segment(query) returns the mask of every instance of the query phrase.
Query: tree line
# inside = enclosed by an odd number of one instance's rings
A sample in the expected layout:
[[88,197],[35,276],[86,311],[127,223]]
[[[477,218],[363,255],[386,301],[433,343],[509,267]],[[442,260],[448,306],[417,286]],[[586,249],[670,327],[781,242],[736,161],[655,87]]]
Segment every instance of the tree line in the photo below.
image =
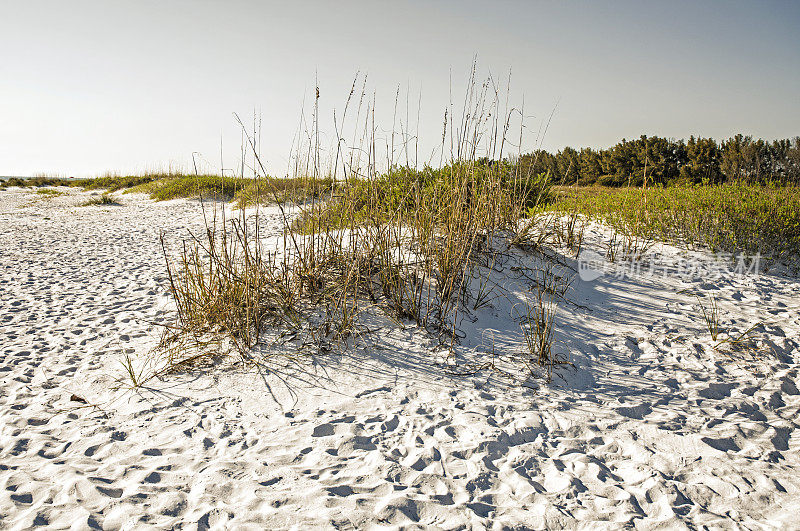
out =
[[686,141],[643,135],[637,140],[624,140],[607,149],[583,148],[579,151],[569,146],[553,154],[541,149],[521,156],[519,162],[523,171],[530,175],[549,174],[555,183],[564,184],[623,186],[628,185],[641,186],[646,180],[648,184],[697,183],[715,184],[736,181],[751,183],[800,184],[800,137],[769,142],[740,134],[719,143],[711,138],[691,137]]

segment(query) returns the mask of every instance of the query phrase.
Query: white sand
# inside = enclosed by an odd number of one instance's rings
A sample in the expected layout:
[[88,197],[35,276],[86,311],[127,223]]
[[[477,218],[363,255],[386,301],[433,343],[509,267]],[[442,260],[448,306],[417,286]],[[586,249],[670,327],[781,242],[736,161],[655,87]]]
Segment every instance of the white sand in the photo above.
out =
[[[45,524],[53,528],[302,528],[437,527],[446,529],[527,528],[712,527],[762,529],[800,527],[800,391],[800,282],[779,274],[711,276],[711,256],[692,252],[706,264],[694,272],[673,271],[665,278],[603,276],[592,282],[575,281],[569,298],[585,308],[561,304],[559,339],[577,367],[533,394],[485,377],[447,377],[435,364],[430,342],[418,331],[383,328],[366,346],[344,356],[317,356],[314,363],[275,359],[273,372],[246,371],[233,365],[153,382],[137,392],[114,388],[125,351],[139,361],[158,338],[157,325],[171,316],[158,237],[161,229],[173,240],[203,222],[197,201],[152,202],[139,195],[123,195],[121,207],[77,207],[87,194],[70,190],[68,196],[42,200],[28,190],[0,190],[0,527],[13,529]],[[713,350],[694,298],[683,289],[716,294],[724,326],[742,330],[759,321],[766,323],[753,332],[769,356],[729,358]],[[497,301],[494,310],[468,329],[462,352],[515,348],[514,323],[507,317],[510,302]],[[666,265],[687,254],[665,246]],[[493,326],[492,338],[474,336],[477,326]],[[89,401],[90,406],[71,400],[73,394]]]

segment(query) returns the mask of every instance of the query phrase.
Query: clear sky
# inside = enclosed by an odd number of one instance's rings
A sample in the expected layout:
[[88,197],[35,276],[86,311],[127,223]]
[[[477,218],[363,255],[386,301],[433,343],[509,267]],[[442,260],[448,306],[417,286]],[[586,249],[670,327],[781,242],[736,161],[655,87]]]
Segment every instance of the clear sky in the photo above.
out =
[[[317,77],[320,90],[321,122],[331,123],[333,109],[342,110],[356,72],[368,73],[368,87],[376,92],[379,109],[391,113],[397,88],[409,93],[414,115],[421,90],[419,136],[430,145],[437,143],[451,83],[458,102],[475,55],[480,73],[505,80],[511,68],[511,100],[518,105],[524,99],[528,126],[532,132],[556,109],[542,145],[549,150],[572,146],[606,147],[643,134],[680,138],[696,135],[724,138],[739,132],[769,139],[800,136],[800,1],[541,2],[465,1],[268,2],[264,1],[72,1],[0,0],[0,175],[28,175],[39,172],[86,176],[111,170],[123,173],[190,165],[192,151],[200,153],[209,171],[219,170],[221,136],[228,167],[236,166],[241,139],[232,112],[251,118],[255,108],[262,114],[262,150],[271,173],[283,174],[305,98],[307,113]],[[528,148],[537,147],[530,134]]]

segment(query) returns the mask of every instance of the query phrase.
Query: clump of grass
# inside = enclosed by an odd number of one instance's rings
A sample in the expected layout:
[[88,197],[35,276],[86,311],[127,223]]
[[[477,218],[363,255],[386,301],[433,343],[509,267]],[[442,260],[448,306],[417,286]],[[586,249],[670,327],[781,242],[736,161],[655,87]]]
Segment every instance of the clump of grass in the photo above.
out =
[[579,255],[583,244],[584,235],[587,223],[586,219],[576,210],[568,213],[563,217],[558,217],[553,220],[553,232],[555,239],[557,245],[566,247],[574,251],[576,257]]
[[502,232],[509,235],[516,230],[519,215],[547,193],[547,179],[522,179],[513,165],[499,164],[492,166],[473,161],[455,161],[439,169],[395,168],[369,179],[351,181],[341,185],[332,201],[304,211],[293,227],[303,238],[311,240],[335,230],[348,235],[348,241],[334,241],[318,255],[337,258],[342,248],[347,250],[347,259],[363,268],[346,274],[364,287],[374,300],[381,303],[397,317],[410,319],[427,328],[451,337],[455,334],[453,323],[461,307],[472,299],[479,305],[486,293],[473,294],[465,288],[472,273],[471,264],[484,249],[483,244]]
[[716,342],[720,334],[719,311],[716,300],[712,295],[710,298],[710,304],[708,308],[704,305],[698,295],[697,299],[700,306],[704,322],[712,340]]
[[121,204],[114,197],[107,193],[105,193],[99,196],[93,197],[86,201],[82,206],[120,206]]
[[131,389],[137,389],[143,385],[149,378],[145,374],[143,369],[137,370],[129,353],[124,353],[124,360],[119,361],[124,369],[124,377],[117,378],[117,383],[122,386],[123,385]]
[[[203,176],[153,181],[150,194],[159,199],[213,189],[246,205],[278,204],[284,232],[273,249],[266,248],[260,232],[258,208],[248,214],[242,208],[234,221],[215,213],[204,234],[191,238],[173,260],[165,250],[171,290],[178,306],[177,321],[160,345],[175,365],[230,348],[248,361],[266,326],[276,325],[301,335],[321,352],[362,332],[360,317],[364,308],[379,308],[394,320],[412,321],[452,348],[460,340],[459,315],[485,305],[489,291],[479,275],[486,274],[498,241],[524,246],[532,231],[530,223],[521,229],[520,219],[549,200],[550,186],[547,175],[530,175],[503,152],[511,116],[521,112],[502,108],[500,94],[490,92],[494,82],[478,85],[471,78],[461,124],[454,124],[448,108],[441,149],[451,145],[449,158],[438,168],[418,168],[393,161],[394,147],[388,148],[385,167],[378,166],[374,103],[362,97],[357,104],[353,138],[346,153],[338,148],[346,143],[342,132],[355,91],[351,92],[338,126],[335,154],[327,171],[321,166],[316,100],[311,130],[300,136],[293,179],[281,180],[268,177],[260,161],[253,135],[242,126],[258,176],[252,181]],[[545,305],[535,317],[542,325],[544,343],[552,341],[555,314]],[[528,362],[551,367],[556,361],[543,343]],[[495,156],[492,161],[477,154],[480,142],[484,152]]]
[[532,288],[534,295],[533,302],[529,297],[525,298],[522,305],[523,309],[520,316],[520,327],[523,333],[526,348],[521,355],[517,357],[527,369],[528,374],[535,375],[543,372],[547,381],[551,380],[554,367],[567,362],[553,351],[555,332],[555,322],[558,306],[557,301],[559,297],[563,297],[568,287],[561,277],[548,268],[539,272],[535,284]]
[[762,323],[758,322],[741,332],[737,332],[731,329],[723,329],[720,319],[720,310],[716,299],[713,295],[709,296],[709,302],[707,306],[699,295],[695,294],[699,305],[704,325],[714,343],[713,347],[716,351],[730,354],[736,351],[749,351],[754,353],[758,350],[752,340],[751,335],[754,330],[759,327]]

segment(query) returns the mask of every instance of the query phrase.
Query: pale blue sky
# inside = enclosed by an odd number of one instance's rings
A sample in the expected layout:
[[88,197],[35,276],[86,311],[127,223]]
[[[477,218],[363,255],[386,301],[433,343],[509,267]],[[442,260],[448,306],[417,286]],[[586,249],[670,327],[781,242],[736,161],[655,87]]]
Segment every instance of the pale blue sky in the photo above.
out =
[[190,164],[192,151],[201,152],[212,170],[218,170],[220,135],[224,138],[227,166],[235,165],[241,139],[231,113],[251,116],[255,107],[263,113],[263,150],[271,172],[283,174],[304,97],[310,102],[316,72],[319,80],[323,125],[330,123],[333,108],[342,109],[355,72],[369,73],[369,87],[377,91],[379,109],[390,116],[398,83],[414,102],[421,87],[420,135],[427,147],[437,144],[452,72],[454,93],[460,97],[473,56],[477,55],[480,71],[504,79],[512,68],[512,102],[524,102],[531,131],[558,105],[542,146],[554,150],[566,145],[602,147],[643,134],[682,138],[693,134],[721,138],[740,132],[770,139],[800,135],[800,2],[438,2],[72,1],[0,0],[0,175],[28,175],[39,171],[85,176],[110,170],[126,173]]

